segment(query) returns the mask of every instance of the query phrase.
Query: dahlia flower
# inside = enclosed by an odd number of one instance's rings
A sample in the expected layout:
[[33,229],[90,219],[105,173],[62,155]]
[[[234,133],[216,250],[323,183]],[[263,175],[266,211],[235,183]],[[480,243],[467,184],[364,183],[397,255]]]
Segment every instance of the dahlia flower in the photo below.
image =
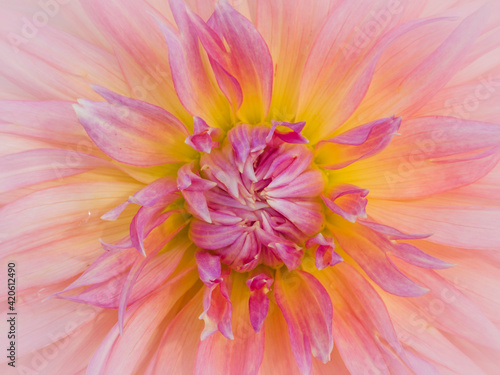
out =
[[[1,87],[0,224],[2,260],[2,334],[15,331],[2,358],[2,373],[52,374],[263,374],[498,374],[500,353],[500,196],[500,9],[498,1],[338,0],[185,0],[1,0]],[[15,287],[7,289],[7,277],[15,280]]]

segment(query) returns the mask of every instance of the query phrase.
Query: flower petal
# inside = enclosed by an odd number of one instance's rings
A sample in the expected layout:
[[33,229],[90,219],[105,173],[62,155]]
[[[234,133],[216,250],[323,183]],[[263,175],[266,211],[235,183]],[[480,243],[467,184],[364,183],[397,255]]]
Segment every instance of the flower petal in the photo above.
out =
[[194,155],[194,150],[183,143],[188,134],[187,130],[183,124],[171,114],[160,108],[150,104],[121,96],[103,88],[95,87],[96,91],[105,98],[108,102],[93,102],[86,100],[79,100],[79,104],[74,106],[80,122],[94,142],[108,155],[118,161],[137,166],[155,166],[168,163],[188,162]]
[[345,262],[343,262],[325,272],[316,274],[322,283],[329,286],[330,295],[334,308],[333,321],[335,328],[333,335],[336,345],[345,364],[351,373],[367,373],[374,372],[384,374],[411,374],[412,363],[399,341],[384,303],[378,294],[365,278],[358,273],[354,268]]
[[375,198],[400,200],[420,198],[444,192],[473,183],[489,173],[500,160],[500,125],[464,120],[448,117],[423,117],[403,122],[400,130],[401,136],[396,137],[382,153],[372,158],[358,162],[344,170],[348,182],[370,189],[370,196]]
[[404,231],[409,232],[434,233],[428,240],[437,243],[464,248],[479,249],[496,249],[500,244],[497,224],[500,219],[500,212],[493,202],[490,206],[478,206],[476,199],[470,197],[454,196],[447,192],[447,196],[439,195],[419,200],[419,204],[415,204],[411,201],[391,201],[372,199],[368,207],[368,215],[378,222],[391,226],[396,226]]
[[[192,25],[191,18],[196,17],[188,11],[187,5],[183,1],[175,0],[170,0],[170,7],[176,23],[179,29],[179,35],[161,20],[157,21],[168,44],[169,56],[169,62],[172,73],[172,78],[178,97],[188,111],[194,116],[198,116],[208,120],[211,125],[220,125],[227,128],[231,120],[228,103],[226,99],[214,83],[206,68],[208,61],[200,52],[196,30]],[[199,95],[202,91],[203,95]]]
[[85,172],[92,169],[99,168],[112,167],[108,161],[83,153],[66,150],[44,149],[37,149],[14,154],[7,155],[0,157],[0,163],[2,166],[0,173],[0,193],[36,184],[42,182],[59,179],[61,181],[64,177]]
[[250,290],[249,305],[250,320],[253,328],[258,334],[263,325],[269,309],[269,299],[267,295],[274,280],[268,275],[264,273],[260,273],[247,280],[246,283]]
[[210,287],[204,286],[203,305],[204,310],[199,318],[205,320],[205,326],[201,336],[201,341],[206,339],[218,331],[226,338],[230,340],[234,339],[231,322],[232,312],[232,302],[230,298],[230,288],[232,283],[230,271],[224,270],[221,274],[217,283],[213,283]]
[[[303,271],[286,272],[283,268],[276,273],[274,293],[276,301],[286,319],[293,353],[302,373],[306,374],[310,373],[312,362],[311,353],[325,363],[329,361],[333,346],[332,327],[332,303],[323,285],[312,275]],[[298,305],[297,301],[302,301]]]
[[401,118],[392,117],[375,121],[355,128],[347,131],[335,137],[319,143],[316,148],[316,160],[323,168],[336,170],[347,166],[357,161],[377,154],[383,150],[387,146],[399,129],[401,122]]
[[366,197],[368,193],[368,189],[362,189],[352,185],[344,184],[335,187],[328,195],[329,197],[322,195],[322,199],[331,211],[341,216],[345,219],[351,222],[355,222],[357,217],[366,217],[366,213],[365,209],[367,202]]
[[[122,337],[117,323],[110,331],[92,358],[87,370],[87,374],[93,375],[111,374],[109,375],[128,374],[140,370],[141,359],[148,358],[154,354],[154,349],[161,337],[159,327],[179,299],[193,286],[197,279],[195,271],[191,268],[179,276],[171,280],[155,293],[147,298],[140,304],[134,304],[127,313]],[[144,332],[154,332],[153,336],[144,334]],[[159,310],[157,306],[163,306]]]
[[246,286],[242,275],[234,275],[236,279],[232,285],[231,299],[233,306],[234,328],[234,339],[230,340],[219,334],[215,334],[204,340],[199,343],[196,361],[196,367],[195,374],[205,375],[234,374],[257,375],[264,353],[264,331],[258,334],[254,332],[248,317],[248,307],[250,292]]
[[365,227],[356,223],[352,224],[346,221],[343,223],[339,223],[327,225],[344,251],[348,253],[360,266],[375,283],[388,292],[399,296],[410,297],[421,296],[429,291],[427,289],[414,282],[402,273],[392,262],[384,252],[391,250],[393,246],[391,242]]
[[227,73],[234,77],[239,84],[243,95],[243,100],[237,116],[247,123],[254,124],[262,122],[267,116],[271,100],[273,76],[273,64],[269,50],[265,42],[253,24],[229,5],[228,1],[222,0],[216,6],[215,11],[207,23],[226,44],[228,51],[225,61],[220,60],[220,51],[214,50],[214,44],[209,42],[206,33],[200,35],[201,42],[208,53]]

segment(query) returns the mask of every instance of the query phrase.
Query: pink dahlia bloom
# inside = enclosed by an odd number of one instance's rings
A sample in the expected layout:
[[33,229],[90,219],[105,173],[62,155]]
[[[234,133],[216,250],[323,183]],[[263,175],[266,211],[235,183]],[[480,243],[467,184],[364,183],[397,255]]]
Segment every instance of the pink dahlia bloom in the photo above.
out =
[[[1,0],[0,157],[2,284],[2,337],[10,329],[7,312],[17,313],[11,356],[2,355],[2,374],[215,374],[361,374],[498,374],[500,353],[500,124],[500,7],[498,1],[336,0],[299,1],[295,0],[188,0]],[[7,265],[15,277],[15,302],[7,294]]]

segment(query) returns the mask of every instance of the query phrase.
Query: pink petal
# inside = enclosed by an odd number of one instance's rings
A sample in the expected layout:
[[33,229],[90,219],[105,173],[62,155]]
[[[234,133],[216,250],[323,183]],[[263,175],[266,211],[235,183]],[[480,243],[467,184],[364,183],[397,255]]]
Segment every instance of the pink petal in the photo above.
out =
[[195,254],[196,261],[200,278],[207,287],[210,287],[222,281],[221,276],[221,268],[220,257],[205,251],[197,251]]
[[239,277],[232,285],[231,300],[233,304],[234,330],[234,339],[230,340],[219,334],[215,334],[200,342],[198,346],[198,350],[196,362],[195,374],[211,375],[232,374],[257,375],[264,353],[264,332],[257,334],[252,328],[248,315],[248,308],[250,292],[246,286],[243,277]]
[[83,153],[66,150],[44,149],[38,149],[7,155],[0,157],[0,163],[2,166],[0,173],[0,191],[1,193],[47,181],[58,179],[60,181],[65,177],[85,172],[97,168],[112,167],[108,161]]
[[[92,30],[98,29],[106,40],[106,45],[110,45],[119,62],[121,70],[131,90],[132,97],[161,107],[186,123],[190,120],[189,115],[180,102],[172,83],[172,76],[168,63],[168,49],[160,29],[154,20],[153,14],[158,14],[148,3],[143,3],[134,2],[125,4],[118,0],[111,0],[104,3],[98,0],[82,0],[83,11],[79,12],[87,14],[93,22]],[[133,22],[123,22],[123,20],[133,20]]]
[[[379,156],[356,163],[348,173],[350,182],[369,188],[371,196],[383,199],[416,199],[440,193],[473,183],[488,174],[500,159],[500,152],[497,148],[500,143],[500,125],[464,120],[448,117],[423,117],[404,122],[400,130],[401,134]],[[462,173],[465,169],[469,173]]]
[[[271,130],[266,138],[266,142],[270,143],[273,138],[273,136],[278,138],[282,141],[288,143],[301,144],[305,144],[309,142],[301,133],[306,123],[305,121],[295,123],[281,122],[273,120]],[[284,126],[289,128],[293,131],[285,133],[276,130],[277,126]]]
[[383,150],[390,142],[399,129],[401,122],[401,118],[392,117],[379,120],[357,127],[328,140],[320,142],[316,148],[316,156],[319,164],[328,169],[338,169],[343,168],[359,160],[375,155]]
[[267,201],[269,205],[284,216],[299,228],[303,233],[310,235],[316,233],[320,230],[323,220],[323,216],[321,212],[320,206],[317,202],[294,199],[279,199],[269,198]]
[[402,259],[409,263],[422,268],[437,269],[441,269],[453,267],[455,265],[439,259],[429,255],[421,250],[417,247],[413,245],[405,243],[399,243],[394,246],[390,253],[401,259]]
[[294,182],[274,188],[268,186],[263,190],[261,194],[263,197],[278,198],[302,198],[317,197],[324,189],[325,184],[323,174],[317,170],[308,170],[292,180]]
[[[276,301],[286,320],[293,353],[302,373],[309,374],[312,362],[311,352],[324,363],[328,362],[333,347],[332,326],[332,306],[330,298],[324,287],[317,279],[307,272],[301,271],[286,272],[282,269],[277,272],[274,291]],[[298,305],[297,301],[302,301]]]
[[216,32],[220,39],[224,39],[230,49],[224,62],[220,57],[220,51],[214,50],[214,44],[209,39],[207,33],[201,33],[200,38],[203,45],[210,57],[214,60],[239,83],[243,96],[243,100],[238,112],[240,118],[245,122],[252,124],[262,122],[267,115],[271,100],[273,76],[273,63],[267,45],[253,24],[235,10],[226,1],[222,1],[217,4],[214,12],[208,22],[209,26]]
[[218,225],[210,224],[197,219],[191,221],[190,232],[190,239],[199,247],[208,250],[216,250],[232,244],[239,237],[244,233],[243,228],[239,225]]
[[[127,313],[122,337],[118,324],[114,326],[93,356],[87,370],[87,374],[94,375],[110,374],[115,375],[127,373],[131,371],[140,371],[141,362],[140,358],[147,358],[153,353],[160,337],[153,338],[149,335],[145,335],[144,332],[156,332],[178,300],[193,286],[198,278],[191,268],[190,273],[171,280],[155,293],[148,297],[140,304],[133,305]],[[159,310],[157,306],[163,306]]]
[[342,227],[334,226],[329,227],[342,248],[345,251],[354,259],[373,281],[383,289],[390,293],[406,297],[413,297],[420,296],[428,292],[427,289],[414,282],[402,273],[392,262],[384,252],[392,250],[392,243],[364,226],[357,224],[351,224],[346,222]]
[[217,134],[220,134],[220,129],[218,128],[209,127],[204,120],[198,117],[194,117],[194,133],[186,138],[185,143],[189,145],[198,151],[208,153],[215,147],[218,147],[219,143],[214,141],[214,138],[216,138]]
[[230,291],[231,281],[229,280],[231,272],[226,270],[221,273],[220,281],[209,287],[205,286],[204,288],[203,303],[203,311],[199,318],[205,320],[205,326],[201,336],[201,341],[206,339],[218,331],[226,338],[232,340],[234,339],[231,322],[232,312],[232,302],[230,298]]
[[317,235],[307,240],[306,245],[307,248],[315,248],[315,265],[318,270],[321,270],[327,267],[335,265],[343,260],[343,259],[339,254],[335,252],[335,244],[333,238],[326,238],[320,233]]
[[189,160],[194,151],[188,146],[184,144],[184,140],[188,134],[184,125],[171,114],[160,108],[144,102],[124,97],[100,87],[95,87],[96,91],[105,98],[108,102],[93,102],[86,100],[79,100],[79,104],[74,106],[80,122],[94,142],[108,155],[118,161],[137,166],[154,166],[169,163],[185,162]]
[[192,172],[192,164],[186,164],[179,170],[177,180],[177,185],[193,214],[199,218],[209,223],[212,223],[210,216],[204,191],[209,190],[217,185],[216,183],[202,178]]
[[[211,124],[225,124],[229,121],[229,107],[226,99],[217,87],[212,83],[211,78],[205,68],[206,60],[200,53],[198,37],[190,19],[195,17],[188,9],[184,2],[176,0],[170,0],[170,7],[176,23],[179,29],[179,35],[161,20],[156,19],[168,44],[169,56],[169,62],[172,73],[172,79],[178,96],[183,105],[192,115],[208,119]],[[201,91],[204,95],[198,95]]]
[[344,184],[336,186],[328,195],[328,198],[322,194],[322,199],[331,211],[341,216],[345,219],[351,222],[355,222],[358,216],[362,217],[366,217],[366,213],[365,209],[367,202],[366,197],[369,191],[366,189],[362,189],[352,185]]
[[421,365],[411,360],[406,351],[399,342],[384,302],[369,282],[347,263],[343,262],[323,273],[318,273],[318,277],[325,284],[331,285],[330,295],[334,306],[333,322],[335,329],[333,333],[335,342],[344,363],[351,373],[368,373],[374,371],[384,374],[399,373],[397,374],[412,373],[409,369],[415,365]]
[[357,222],[368,227],[369,228],[385,236],[389,239],[394,240],[402,240],[419,239],[429,238],[432,234],[407,234],[400,231],[395,228],[385,225],[371,221],[368,219],[359,219]]
[[246,281],[246,285],[249,287],[250,291],[249,305],[250,321],[255,332],[259,332],[263,325],[269,309],[269,299],[267,295],[274,280],[267,274],[263,273],[256,275]]

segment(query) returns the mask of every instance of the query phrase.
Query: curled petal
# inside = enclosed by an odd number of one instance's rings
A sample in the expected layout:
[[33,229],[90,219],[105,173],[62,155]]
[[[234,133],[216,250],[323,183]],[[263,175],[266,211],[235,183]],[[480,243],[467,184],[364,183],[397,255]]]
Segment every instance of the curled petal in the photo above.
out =
[[201,152],[210,153],[213,147],[218,147],[219,143],[213,140],[220,134],[220,129],[208,126],[204,120],[198,117],[194,117],[194,133],[186,138],[185,143],[189,145],[194,149]]
[[362,217],[366,217],[366,212],[365,210],[367,203],[366,197],[369,191],[366,189],[362,189],[352,185],[342,184],[343,185],[336,186],[332,192],[326,196],[322,195],[322,198],[326,205],[335,213],[341,216],[345,219],[351,222],[355,222],[358,216]]
[[357,161],[374,155],[383,150],[397,133],[401,123],[401,118],[391,117],[374,121],[367,124],[356,127],[328,140],[319,142],[316,148],[316,155],[318,163],[324,168],[333,170],[343,168]]
[[250,319],[253,329],[258,333],[261,329],[269,309],[269,299],[267,295],[274,280],[269,275],[261,273],[256,275],[250,279],[248,279],[246,283],[250,290],[249,307]]
[[319,203],[312,201],[293,199],[279,199],[269,198],[267,201],[269,205],[288,219],[301,231],[306,234],[311,235],[318,232],[320,230],[323,223],[323,217]]
[[252,328],[248,314],[248,309],[250,294],[250,290],[246,287],[243,275],[233,275],[234,280],[232,282],[231,299],[233,306],[232,314],[234,323],[233,329],[234,335],[234,340],[229,340],[221,334],[215,334],[199,342],[196,357],[194,375],[216,375],[227,374],[250,375],[257,375],[264,353],[264,332],[256,333]]
[[195,253],[195,257],[197,265],[200,278],[207,287],[210,287],[222,281],[221,276],[221,270],[220,257],[205,251],[198,251]]
[[342,257],[334,251],[335,247],[334,240],[330,238],[326,238],[320,233],[314,237],[307,240],[306,245],[307,248],[312,248],[316,247],[315,254],[315,264],[318,269],[321,270],[329,266],[333,266],[342,261]]
[[[282,141],[288,143],[301,144],[305,144],[309,142],[301,133],[306,123],[305,121],[300,122],[296,123],[283,122],[275,121],[273,119],[271,130],[266,138],[266,142],[270,143],[273,137],[273,136],[277,137]],[[277,126],[284,126],[290,128],[291,132],[284,133],[276,130]]]
[[220,282],[216,283],[209,287],[205,286],[203,304],[204,311],[199,317],[205,321],[205,326],[201,336],[201,340],[205,340],[214,333],[219,331],[227,338],[231,340],[234,339],[231,322],[232,310],[232,305],[230,297],[229,282],[230,271],[225,270],[221,273]]
[[95,102],[81,99],[74,106],[78,118],[90,137],[102,151],[117,161],[136,166],[157,166],[162,164],[184,162],[189,161],[194,156],[194,151],[184,144],[184,140],[188,134],[187,129],[177,118],[161,108],[141,101],[124,97],[98,86],[93,88],[108,101],[106,102]]
[[322,284],[312,275],[303,271],[296,271],[288,272],[282,269],[277,271],[274,291],[276,301],[286,320],[293,353],[301,371],[305,374],[309,374],[312,363],[312,354],[326,364],[329,360],[333,346],[332,325],[332,305],[330,297]]
[[216,186],[216,183],[208,180],[203,179],[191,171],[192,165],[190,164],[186,164],[179,170],[177,180],[177,185],[183,196],[188,204],[190,209],[194,215],[207,222],[212,223],[204,192]]

